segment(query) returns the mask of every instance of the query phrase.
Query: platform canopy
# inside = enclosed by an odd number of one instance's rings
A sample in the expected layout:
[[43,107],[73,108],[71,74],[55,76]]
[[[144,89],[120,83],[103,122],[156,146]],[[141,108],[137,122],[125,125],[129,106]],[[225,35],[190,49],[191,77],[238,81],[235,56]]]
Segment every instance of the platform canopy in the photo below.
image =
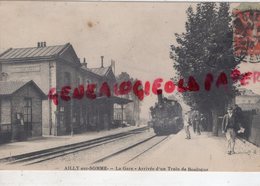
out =
[[104,96],[100,97],[98,97],[94,100],[101,102],[99,101],[107,101],[111,102],[115,104],[123,105],[127,104],[134,101],[132,101],[132,100],[124,98],[113,96],[108,97]]

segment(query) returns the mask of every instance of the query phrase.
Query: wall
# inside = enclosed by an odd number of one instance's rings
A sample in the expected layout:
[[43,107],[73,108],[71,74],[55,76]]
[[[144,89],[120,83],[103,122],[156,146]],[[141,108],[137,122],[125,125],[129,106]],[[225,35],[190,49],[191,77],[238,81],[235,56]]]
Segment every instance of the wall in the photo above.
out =
[[260,146],[260,121],[259,123],[260,119],[260,113],[259,113],[255,115],[253,115],[252,124],[252,126],[250,131],[250,135],[248,140],[254,144],[258,146]]
[[11,103],[9,98],[7,97],[4,97],[0,98],[0,144],[6,142],[10,141],[12,136],[11,116]]
[[[50,87],[55,87],[56,85],[56,62],[54,61],[34,61],[36,62],[8,63],[3,63],[2,66],[2,71],[8,73],[7,81],[28,81],[33,80],[40,88],[43,92],[47,95],[50,89]],[[42,105],[42,129],[43,135],[47,135],[54,134],[55,117],[54,113],[56,109],[56,106],[49,100],[43,100]]]
[[2,97],[0,101],[0,125],[4,125],[9,124],[10,126],[11,122],[11,103],[9,98],[7,97]]
[[[75,64],[68,64],[68,62],[62,61],[58,62],[57,63],[57,69],[56,73],[57,83],[57,90],[62,90],[62,87],[70,85],[72,87],[71,94],[73,93],[73,89],[78,86],[78,80],[80,76],[78,68],[73,66]],[[71,125],[74,111],[72,107],[73,107],[73,100],[69,101],[64,101],[61,103],[59,103],[60,107],[62,105],[64,108],[64,121],[60,126],[56,126],[59,128],[60,134],[65,134],[71,132]],[[66,79],[68,79],[68,74],[70,77],[70,83],[66,82]]]

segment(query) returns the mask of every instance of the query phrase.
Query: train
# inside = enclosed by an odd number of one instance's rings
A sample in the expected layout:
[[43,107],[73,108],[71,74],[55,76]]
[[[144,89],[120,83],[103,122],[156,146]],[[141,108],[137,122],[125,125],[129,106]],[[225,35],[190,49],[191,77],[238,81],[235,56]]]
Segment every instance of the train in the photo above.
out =
[[183,130],[183,125],[182,108],[180,104],[177,100],[172,100],[165,97],[163,97],[162,90],[160,89],[158,90],[157,91],[157,95],[158,101],[154,106],[150,107],[151,115],[151,119],[148,124],[152,127],[156,135],[165,135],[174,134],[178,133],[182,128]]

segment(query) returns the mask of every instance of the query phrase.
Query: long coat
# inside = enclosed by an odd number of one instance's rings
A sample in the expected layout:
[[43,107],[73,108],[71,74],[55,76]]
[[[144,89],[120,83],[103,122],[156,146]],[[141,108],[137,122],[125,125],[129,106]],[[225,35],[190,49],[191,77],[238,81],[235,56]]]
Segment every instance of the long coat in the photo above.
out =
[[227,128],[228,124],[232,125],[235,131],[239,130],[240,127],[238,123],[236,122],[235,121],[235,117],[233,113],[231,117],[230,118],[228,114],[225,114],[223,118],[222,125],[222,130],[226,132],[227,130]]

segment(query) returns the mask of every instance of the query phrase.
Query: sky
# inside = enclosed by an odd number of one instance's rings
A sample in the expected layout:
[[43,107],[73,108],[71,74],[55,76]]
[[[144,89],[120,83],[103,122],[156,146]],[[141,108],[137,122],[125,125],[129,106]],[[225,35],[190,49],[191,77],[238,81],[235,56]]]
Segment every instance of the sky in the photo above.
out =
[[[185,28],[186,15],[185,11],[190,5],[195,6],[195,4],[187,3],[181,3],[129,2],[36,2],[4,2],[0,1],[0,53],[11,47],[13,48],[26,47],[35,47],[38,41],[46,41],[48,46],[64,44],[68,42],[72,44],[79,58],[83,59],[85,57],[88,63],[88,67],[100,67],[100,56],[104,56],[105,66],[110,65],[112,59],[116,61],[115,73],[127,72],[133,77],[145,81],[153,82],[154,79],[159,77],[164,79],[164,83],[176,74],[172,66],[173,62],[169,57],[170,45],[176,43],[174,34],[184,32]],[[142,117],[148,117],[149,106],[153,106],[156,96],[152,95],[145,98],[142,104]],[[246,67],[250,69],[255,69],[255,66],[250,67]]]

